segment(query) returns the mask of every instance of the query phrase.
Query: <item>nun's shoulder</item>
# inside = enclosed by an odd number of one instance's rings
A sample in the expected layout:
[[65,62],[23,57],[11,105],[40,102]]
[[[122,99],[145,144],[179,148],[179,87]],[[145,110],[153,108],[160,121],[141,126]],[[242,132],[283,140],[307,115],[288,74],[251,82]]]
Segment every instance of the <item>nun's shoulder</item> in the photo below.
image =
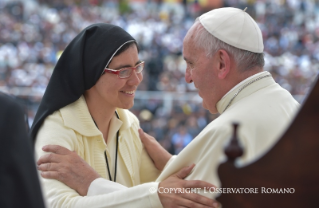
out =
[[35,148],[37,152],[38,156],[43,155],[42,147],[45,145],[51,144],[58,145],[65,147],[71,150],[74,150],[76,145],[77,139],[76,132],[72,129],[65,125],[63,118],[59,110],[53,113],[47,117],[46,117],[37,134],[36,139]]
[[46,117],[43,122],[37,134],[37,139],[39,139],[39,137],[47,138],[60,137],[64,138],[65,137],[74,137],[75,135],[74,130],[67,125],[66,122],[61,113],[61,109],[56,111]]
[[65,128],[64,122],[61,114],[59,110],[56,111],[49,115],[45,118],[43,123],[39,129],[39,132],[44,130],[47,131],[52,131],[61,130],[61,128]]

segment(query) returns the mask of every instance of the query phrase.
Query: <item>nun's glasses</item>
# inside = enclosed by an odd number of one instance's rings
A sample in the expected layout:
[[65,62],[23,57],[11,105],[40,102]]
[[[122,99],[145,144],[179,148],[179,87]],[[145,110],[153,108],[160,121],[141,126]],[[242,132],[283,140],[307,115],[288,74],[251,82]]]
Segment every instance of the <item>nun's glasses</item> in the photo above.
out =
[[105,67],[104,72],[113,73],[113,74],[117,74],[119,78],[123,79],[124,78],[129,78],[131,75],[134,69],[135,71],[136,69],[136,73],[138,74],[142,72],[144,68],[144,61],[142,61],[142,62],[138,64],[134,67],[120,68],[122,69],[117,70],[106,68]]

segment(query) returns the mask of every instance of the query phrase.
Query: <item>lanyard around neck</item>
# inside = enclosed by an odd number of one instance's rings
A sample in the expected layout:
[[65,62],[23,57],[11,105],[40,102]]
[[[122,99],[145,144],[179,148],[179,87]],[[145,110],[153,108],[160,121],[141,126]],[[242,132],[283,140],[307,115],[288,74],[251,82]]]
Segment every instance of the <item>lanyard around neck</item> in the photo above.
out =
[[[114,182],[116,182],[117,169],[117,165],[118,149],[119,134],[119,130],[118,129],[116,136],[116,146],[115,161],[114,179]],[[104,153],[107,166],[107,167],[109,178],[112,182],[113,181],[112,178],[110,171],[108,160],[106,152],[106,151],[105,149]],[[117,112],[115,112],[116,115],[119,120],[119,116]],[[93,120],[95,124],[97,127],[98,129],[98,127],[95,121],[94,120],[93,118]]]
[[[118,149],[119,132],[119,129],[117,132],[116,145],[115,161],[114,179],[114,182],[116,182],[117,167],[117,163]],[[107,156],[106,151],[105,149],[104,153],[106,161],[107,167],[109,178],[112,182],[113,181],[111,175],[109,165]]]

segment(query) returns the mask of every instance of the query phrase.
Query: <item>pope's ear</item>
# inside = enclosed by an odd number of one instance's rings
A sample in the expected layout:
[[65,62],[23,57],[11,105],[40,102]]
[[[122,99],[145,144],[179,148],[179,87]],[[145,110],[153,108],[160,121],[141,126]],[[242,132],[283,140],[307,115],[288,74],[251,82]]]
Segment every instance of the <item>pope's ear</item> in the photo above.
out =
[[228,53],[224,50],[219,50],[217,53],[219,65],[218,66],[218,78],[221,79],[225,79],[228,74],[230,71],[230,57]]

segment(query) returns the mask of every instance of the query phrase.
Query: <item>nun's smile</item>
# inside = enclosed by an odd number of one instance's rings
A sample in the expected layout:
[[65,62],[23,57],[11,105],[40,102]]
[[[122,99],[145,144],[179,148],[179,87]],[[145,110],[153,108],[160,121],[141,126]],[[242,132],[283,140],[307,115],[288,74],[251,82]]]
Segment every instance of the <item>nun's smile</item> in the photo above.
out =
[[128,95],[133,96],[135,95],[135,91],[120,91],[123,93]]

